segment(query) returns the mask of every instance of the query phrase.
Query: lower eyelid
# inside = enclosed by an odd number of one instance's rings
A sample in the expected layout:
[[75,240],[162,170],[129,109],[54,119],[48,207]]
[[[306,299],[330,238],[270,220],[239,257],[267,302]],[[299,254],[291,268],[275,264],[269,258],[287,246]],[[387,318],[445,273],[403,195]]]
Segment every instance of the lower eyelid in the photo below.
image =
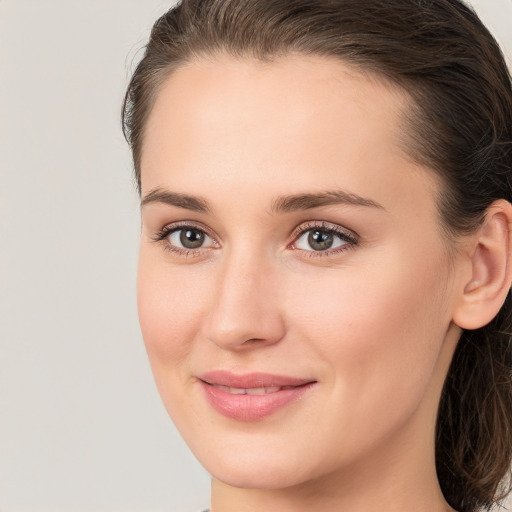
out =
[[347,251],[355,247],[357,245],[354,243],[348,242],[336,247],[324,250],[304,249],[299,248],[291,246],[292,250],[299,251],[308,257],[326,257],[335,255],[339,253]]
[[165,242],[163,249],[167,252],[174,256],[186,258],[194,258],[203,256],[205,254],[199,249],[194,249],[194,250],[173,246]]

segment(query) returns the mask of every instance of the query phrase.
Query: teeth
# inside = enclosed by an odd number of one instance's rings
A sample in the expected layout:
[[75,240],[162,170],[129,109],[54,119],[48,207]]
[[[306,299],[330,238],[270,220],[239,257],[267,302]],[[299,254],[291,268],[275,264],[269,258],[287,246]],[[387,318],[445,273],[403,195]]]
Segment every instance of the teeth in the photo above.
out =
[[251,395],[262,395],[266,394],[266,388],[262,387],[263,388],[251,388],[246,390],[246,394]]
[[230,394],[235,394],[239,395],[246,394],[246,390],[242,388],[227,388],[227,392],[232,393]]
[[239,388],[235,388],[226,386],[218,385],[214,385],[216,388],[228,393],[238,395],[246,394],[249,395],[262,395],[271,393],[275,393],[282,388],[278,386],[272,387],[247,388],[249,389]]
[[230,389],[232,389],[226,386],[216,385],[213,387],[215,387],[225,392],[231,393]]

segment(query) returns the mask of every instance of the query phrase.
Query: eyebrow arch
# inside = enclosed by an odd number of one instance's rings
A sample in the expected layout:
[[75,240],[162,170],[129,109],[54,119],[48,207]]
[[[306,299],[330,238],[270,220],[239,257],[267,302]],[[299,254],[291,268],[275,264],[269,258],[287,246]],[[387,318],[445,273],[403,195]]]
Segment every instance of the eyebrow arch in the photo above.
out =
[[283,213],[301,210],[306,210],[324,206],[340,204],[377,208],[385,211],[385,208],[377,202],[367,198],[364,198],[358,195],[340,190],[326,191],[316,193],[309,193],[278,197],[273,201],[271,209],[272,213]]
[[155,188],[148,193],[141,201],[141,207],[151,203],[161,203],[198,212],[205,213],[210,211],[207,201],[199,197],[192,196],[185,194],[173,192],[162,188]]

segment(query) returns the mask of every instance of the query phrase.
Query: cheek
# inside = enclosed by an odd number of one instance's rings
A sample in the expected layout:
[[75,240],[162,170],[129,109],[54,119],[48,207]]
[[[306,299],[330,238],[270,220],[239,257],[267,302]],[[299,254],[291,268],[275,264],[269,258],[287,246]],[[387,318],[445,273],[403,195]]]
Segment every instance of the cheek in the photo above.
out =
[[200,313],[205,296],[204,291],[197,287],[197,280],[190,278],[186,272],[174,269],[162,262],[162,258],[156,259],[141,249],[139,260],[137,287],[137,295],[139,318],[143,337],[156,380],[158,381],[160,372],[165,371],[164,365],[169,362],[178,366],[186,361],[187,356],[191,349],[191,342],[200,327]]
[[309,340],[318,358],[330,362],[330,377],[335,393],[342,394],[350,404],[350,410],[361,410],[361,415],[395,404],[399,407],[409,408],[420,400],[430,381],[450,322],[445,291],[447,278],[441,278],[438,272],[447,267],[441,252],[420,259],[407,254],[406,250],[388,250],[372,260],[372,264],[334,269],[319,280],[318,275],[301,278],[301,289],[291,293],[289,299],[296,321],[297,336]]
[[183,420],[194,414],[186,397],[195,392],[195,387],[190,366],[194,347],[194,341],[198,336],[205,307],[206,294],[203,286],[204,280],[190,275],[190,270],[166,264],[161,255],[156,256],[141,248],[139,259],[137,286],[137,294],[139,318],[141,329],[153,376],[163,402],[170,416],[178,428]]

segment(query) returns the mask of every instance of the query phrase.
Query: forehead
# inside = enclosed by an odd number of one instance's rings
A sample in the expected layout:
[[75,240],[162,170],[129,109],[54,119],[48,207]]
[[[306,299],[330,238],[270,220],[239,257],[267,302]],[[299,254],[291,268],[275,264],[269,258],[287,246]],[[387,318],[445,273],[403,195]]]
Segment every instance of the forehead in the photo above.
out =
[[[320,122],[332,123],[340,131],[350,123],[354,124],[357,118],[368,124],[387,119],[386,128],[394,128],[401,112],[410,102],[408,95],[402,90],[369,73],[364,73],[338,59],[330,57],[291,55],[270,61],[265,61],[249,58],[238,59],[225,55],[197,59],[175,70],[161,86],[147,122],[145,132],[150,133],[152,138],[174,128],[174,136],[200,134],[201,129],[228,130],[230,126],[240,130],[260,127],[261,123],[266,123],[275,138],[279,137],[279,129],[291,130],[316,117]],[[253,132],[247,135],[257,135]]]
[[320,188],[341,188],[354,191],[364,185],[366,195],[383,187],[402,185],[407,190],[407,183],[395,183],[397,167],[417,168],[400,148],[403,139],[402,114],[410,105],[410,98],[404,91],[370,74],[366,74],[339,60],[328,57],[292,55],[265,62],[253,59],[237,59],[223,55],[196,60],[174,71],[162,85],[146,125],[141,161],[143,195],[154,188],[169,185],[183,192],[194,192],[201,182],[209,179],[217,185],[222,182],[228,184],[233,177],[238,177],[240,182],[233,181],[233,187],[263,187],[288,188],[290,193],[311,188],[317,180]]

